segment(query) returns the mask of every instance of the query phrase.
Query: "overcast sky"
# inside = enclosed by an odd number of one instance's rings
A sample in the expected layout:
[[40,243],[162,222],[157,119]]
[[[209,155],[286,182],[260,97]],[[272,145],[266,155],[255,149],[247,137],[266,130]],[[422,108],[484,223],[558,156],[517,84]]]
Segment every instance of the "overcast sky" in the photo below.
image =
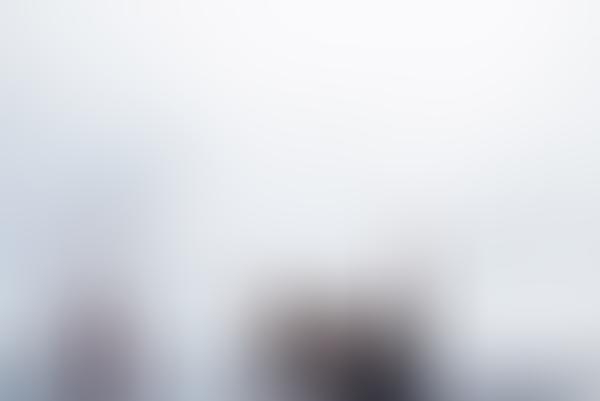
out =
[[[436,245],[449,244],[456,252],[450,260],[473,269],[462,277],[470,291],[464,301],[468,316],[480,316],[487,331],[499,334],[517,327],[575,327],[582,334],[599,305],[598,247],[600,180],[600,87],[599,4],[593,0],[389,1],[308,0],[298,1],[190,0],[106,1],[55,0],[0,3],[0,157],[1,196],[0,260],[2,320],[13,323],[36,288],[48,283],[71,244],[136,249],[127,256],[140,265],[168,269],[172,287],[160,278],[155,290],[179,294],[157,298],[172,299],[183,316],[199,301],[195,285],[209,292],[256,275],[250,267],[272,260],[311,258],[335,265],[376,253],[379,239],[418,235]],[[180,297],[181,286],[195,295]],[[542,317],[533,324],[528,313]]]

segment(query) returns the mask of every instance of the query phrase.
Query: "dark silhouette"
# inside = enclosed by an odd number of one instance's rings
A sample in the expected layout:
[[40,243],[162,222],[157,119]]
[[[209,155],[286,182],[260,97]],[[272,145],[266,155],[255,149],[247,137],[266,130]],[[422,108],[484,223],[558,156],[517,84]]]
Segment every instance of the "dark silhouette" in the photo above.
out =
[[325,308],[297,311],[284,316],[282,327],[269,338],[273,376],[276,387],[283,388],[277,401],[291,399],[329,401],[428,401],[427,390],[427,373],[425,367],[425,338],[415,325],[408,321],[398,327],[390,321],[392,316],[400,311],[387,311],[376,317],[353,313],[344,316],[334,313],[328,316]]

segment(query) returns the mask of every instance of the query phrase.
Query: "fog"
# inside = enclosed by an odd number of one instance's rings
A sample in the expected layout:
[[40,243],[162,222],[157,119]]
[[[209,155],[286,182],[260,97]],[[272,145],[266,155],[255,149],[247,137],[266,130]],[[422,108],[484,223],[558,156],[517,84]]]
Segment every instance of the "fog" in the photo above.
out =
[[[143,398],[220,401],[241,396],[237,372],[249,329],[265,309],[261,302],[275,288],[300,287],[301,297],[323,291],[325,299],[353,299],[361,288],[383,286],[382,293],[410,293],[414,286],[435,302],[437,365],[461,400],[591,400],[597,398],[600,369],[600,252],[596,243],[600,222],[599,152],[600,56],[597,3],[588,0],[452,1],[350,1],[130,0],[94,2],[57,0],[0,3],[0,400],[46,400],[56,357],[51,356],[60,315],[95,291],[120,294],[137,311],[147,347]],[[545,396],[514,395],[503,387],[564,387]]]

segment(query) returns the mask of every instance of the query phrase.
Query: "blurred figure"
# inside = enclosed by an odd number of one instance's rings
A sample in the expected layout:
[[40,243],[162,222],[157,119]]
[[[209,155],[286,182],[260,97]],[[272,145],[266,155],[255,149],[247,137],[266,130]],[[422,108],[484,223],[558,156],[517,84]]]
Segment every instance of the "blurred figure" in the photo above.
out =
[[345,304],[344,307],[334,306],[330,299],[323,299],[311,293],[300,299],[275,303],[277,311],[269,320],[270,331],[262,339],[263,344],[258,353],[266,355],[268,387],[272,388],[270,399],[283,401],[428,401],[426,358],[426,334],[413,320],[410,311],[404,311],[400,307],[393,309],[363,304],[359,300],[358,305]]
[[423,354],[421,356],[417,337],[413,339],[408,331],[398,336],[394,336],[386,330],[384,323],[378,323],[358,321],[355,325],[349,327],[341,352],[340,358],[338,392],[337,400],[358,401],[425,401]]
[[63,311],[65,319],[59,332],[55,389],[56,401],[132,401],[135,396],[137,379],[137,342],[130,308],[122,296],[118,297],[111,291],[101,291],[93,290],[76,297]]

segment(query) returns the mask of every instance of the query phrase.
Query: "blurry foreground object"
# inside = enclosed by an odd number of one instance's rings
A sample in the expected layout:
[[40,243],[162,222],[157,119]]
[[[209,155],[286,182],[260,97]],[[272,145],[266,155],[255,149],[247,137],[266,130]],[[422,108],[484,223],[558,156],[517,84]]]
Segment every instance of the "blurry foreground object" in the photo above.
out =
[[75,297],[63,310],[64,321],[59,331],[55,375],[55,394],[57,401],[131,401],[135,396],[137,379],[137,339],[129,305],[122,296],[118,297],[111,291],[99,291],[95,289]]
[[380,305],[376,302],[371,303],[363,297],[351,297],[340,306],[327,297],[320,297],[313,293],[306,293],[304,297],[298,294],[274,302],[275,313],[268,318],[268,334],[263,334],[259,353],[266,357],[267,380],[271,400],[283,401],[429,401],[428,374],[426,367],[428,338],[423,322],[425,317],[414,305]]

